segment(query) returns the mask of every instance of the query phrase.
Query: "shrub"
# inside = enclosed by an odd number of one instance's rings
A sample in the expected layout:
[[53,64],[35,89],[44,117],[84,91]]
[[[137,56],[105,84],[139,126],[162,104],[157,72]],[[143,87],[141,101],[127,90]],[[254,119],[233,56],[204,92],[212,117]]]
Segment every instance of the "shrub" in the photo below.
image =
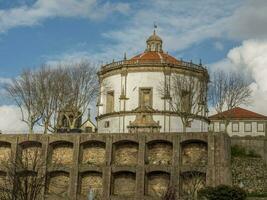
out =
[[247,152],[245,148],[237,145],[233,145],[235,146],[231,147],[231,155],[234,157],[262,157],[259,155],[253,150],[252,149]]
[[233,145],[235,146],[231,147],[231,155],[234,157],[246,157],[247,156],[246,153],[246,149],[243,147],[237,146],[239,145]]
[[224,185],[219,185],[221,186],[213,187],[207,187],[199,191],[199,197],[200,195],[201,199],[214,200],[245,200],[247,195],[245,191],[241,189],[236,187],[232,187]]

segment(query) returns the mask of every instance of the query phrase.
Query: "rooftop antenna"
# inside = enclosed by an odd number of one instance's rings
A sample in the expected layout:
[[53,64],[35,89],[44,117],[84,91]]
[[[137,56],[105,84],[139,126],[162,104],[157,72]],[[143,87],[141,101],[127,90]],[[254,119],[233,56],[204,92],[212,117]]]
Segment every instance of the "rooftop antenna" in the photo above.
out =
[[124,60],[127,60],[126,51],[124,54]]

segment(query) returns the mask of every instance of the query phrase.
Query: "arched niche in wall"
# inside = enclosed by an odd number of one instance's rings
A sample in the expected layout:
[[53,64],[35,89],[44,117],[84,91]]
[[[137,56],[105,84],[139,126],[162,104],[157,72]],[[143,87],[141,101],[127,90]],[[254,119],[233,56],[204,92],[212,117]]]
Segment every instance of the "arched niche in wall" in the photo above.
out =
[[24,171],[19,172],[18,177],[19,181],[17,183],[15,187],[16,187],[17,192],[19,192],[23,194],[32,194],[37,193],[37,195],[36,199],[41,198],[41,191],[44,187],[43,188],[43,184],[45,180],[45,175],[42,175],[39,170],[39,172],[31,171],[24,170]]
[[116,196],[126,196],[126,197],[130,196],[134,196],[136,192],[136,174],[132,172],[124,171],[122,172],[117,172],[113,174],[112,179],[113,179],[112,184],[112,194]]
[[101,165],[105,164],[106,158],[106,146],[104,142],[96,141],[88,141],[90,142],[86,142],[81,145],[81,153],[80,157],[81,161],[82,164],[95,165]]
[[11,144],[9,143],[0,141],[0,163],[2,163],[2,164],[9,161],[11,157]]
[[19,151],[18,157],[17,159],[22,166],[24,168],[31,171],[39,171],[45,164],[44,159],[42,156],[42,145],[40,142],[34,141],[28,141],[19,144],[18,153]]
[[153,171],[155,172],[151,172],[146,175],[146,195],[156,198],[162,198],[165,194],[170,184],[170,174],[166,172],[158,171]]
[[96,199],[101,199],[103,192],[103,180],[102,173],[93,171],[88,171],[90,172],[84,172],[80,174],[79,190],[79,194],[81,197],[82,198],[87,197],[91,189]]
[[202,172],[194,171],[189,171],[181,174],[181,192],[180,192],[182,197],[183,197],[186,199],[197,199],[197,194],[199,190],[205,187],[206,183],[206,174]]
[[159,141],[152,141],[147,144],[146,149],[146,164],[161,165],[171,165],[172,163],[173,150],[173,146],[171,142],[167,141],[157,140]]
[[121,141],[113,144],[113,164],[120,165],[137,165],[138,161],[138,150],[139,146],[138,143],[131,141]]
[[59,141],[50,144],[50,163],[58,165],[71,165],[73,162],[73,144],[69,142],[65,141]]
[[208,157],[208,146],[206,142],[198,140],[188,140],[190,141],[186,141],[181,144],[182,152],[182,165],[185,165],[195,167],[202,167],[207,165]]
[[59,198],[69,197],[68,196],[70,182],[69,173],[62,171],[53,171],[55,172],[50,172],[48,176],[48,185],[47,192],[49,195],[56,196]]

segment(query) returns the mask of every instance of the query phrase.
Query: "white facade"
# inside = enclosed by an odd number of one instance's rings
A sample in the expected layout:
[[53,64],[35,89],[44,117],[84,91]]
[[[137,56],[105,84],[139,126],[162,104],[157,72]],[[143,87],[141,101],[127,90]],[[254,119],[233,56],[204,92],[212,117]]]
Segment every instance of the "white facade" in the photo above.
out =
[[219,132],[226,132],[230,135],[228,136],[265,136],[266,134],[266,120],[252,120],[254,119],[248,120],[242,120],[238,119],[240,120],[231,120],[230,122],[227,126],[227,130],[226,130],[224,122],[219,120],[215,120],[210,123],[210,131]]
[[[176,65],[172,67],[176,69],[175,70],[166,65],[166,60],[162,59],[165,57],[170,61],[179,63],[177,60],[173,61],[174,58],[169,58],[167,54],[163,53],[162,49],[162,43],[159,37],[150,37],[151,41],[155,38],[158,49],[152,47],[148,40],[147,52],[140,56],[140,60],[126,60],[123,62],[110,64],[109,68],[105,68],[101,69],[100,74],[101,93],[98,105],[98,115],[97,122],[98,132],[103,133],[129,133],[128,127],[132,122],[136,120],[136,116],[141,113],[137,110],[140,108],[140,92],[142,89],[149,90],[151,97],[151,111],[149,112],[154,120],[160,127],[160,132],[183,132],[183,125],[179,116],[173,112],[168,102],[159,91],[159,88],[166,83],[171,84],[172,76],[176,76],[181,74],[185,71],[192,73],[207,73],[202,69],[191,69],[188,63],[181,63],[181,69]],[[198,118],[195,118],[186,128],[186,132],[208,132],[208,124],[205,115],[205,111],[203,111]],[[142,58],[146,56],[150,58],[156,55],[160,56],[158,60],[152,60],[148,61]],[[166,73],[166,68],[168,69],[168,73]],[[187,67],[186,70],[182,68]]]

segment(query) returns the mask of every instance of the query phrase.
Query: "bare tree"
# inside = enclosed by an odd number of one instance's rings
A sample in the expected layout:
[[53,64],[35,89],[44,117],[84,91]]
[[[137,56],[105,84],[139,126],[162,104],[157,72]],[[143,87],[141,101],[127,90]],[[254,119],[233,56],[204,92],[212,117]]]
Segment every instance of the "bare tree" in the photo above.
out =
[[205,174],[202,173],[197,171],[188,171],[190,172],[183,173],[182,176],[183,185],[182,186],[182,199],[187,200],[198,200],[198,191],[203,188],[205,187]]
[[30,70],[26,70],[22,72],[22,74],[17,78],[13,79],[11,83],[6,84],[5,88],[9,95],[15,102],[18,106],[20,108],[22,117],[22,121],[26,123],[28,127],[29,131],[29,133],[33,133],[33,129],[35,124],[41,119],[42,113],[40,113],[39,106],[38,98],[36,98],[37,94],[37,83],[33,75],[34,73]]
[[65,115],[67,119],[68,123],[70,129],[74,129],[78,119],[80,119],[87,110],[89,106],[95,99],[97,95],[99,90],[97,76],[97,69],[87,62],[80,62],[66,68],[67,72],[67,78],[68,86],[67,90],[68,95],[66,97],[66,105],[65,109],[72,113],[72,117]]
[[[213,73],[212,80],[209,86],[209,95],[208,93],[210,105],[215,109],[217,113],[221,113],[226,110],[230,110],[243,104],[245,105],[249,103],[250,102],[251,92],[252,92],[250,88],[249,87],[249,82],[245,77],[238,73],[234,72],[228,73],[221,71],[217,71]],[[222,116],[225,118],[226,122],[226,129],[228,124],[229,118],[231,116]],[[231,115],[231,113],[228,114]]]
[[44,169],[45,165],[40,154],[40,148],[31,148],[23,151],[22,155],[17,157],[16,159],[11,158],[4,162],[1,163],[2,170],[3,168],[5,172],[4,177],[0,186],[0,200],[37,200],[41,199],[41,193],[45,186],[45,181],[46,177]]
[[190,75],[174,75],[171,79],[171,84],[169,85],[163,84],[159,87],[159,91],[161,95],[165,96],[169,96],[168,100],[171,110],[178,114],[180,116],[183,126],[183,132],[186,132],[186,127],[190,126],[190,123],[197,117],[203,114],[206,110],[207,102],[206,103],[207,95],[207,79],[199,77]]
[[68,88],[67,75],[66,70],[63,70],[60,66],[56,68],[52,68],[48,65],[44,65],[38,70],[34,76],[36,80],[37,84],[37,94],[36,98],[38,98],[40,113],[42,113],[42,117],[41,124],[44,128],[45,135],[48,131],[54,132],[58,129],[57,124],[59,112],[65,107],[66,102],[68,95]]
[[175,187],[173,187],[169,186],[164,196],[163,195],[163,200],[178,200],[177,197],[177,191]]
[[[97,69],[88,62],[83,61],[72,65],[65,65],[59,64],[53,68],[48,65],[44,65],[39,69],[35,71],[28,70],[24,71],[21,75],[10,83],[7,84],[5,88],[10,96],[20,108],[22,116],[22,120],[28,125],[30,133],[33,133],[33,128],[37,123],[44,127],[44,133],[55,132],[59,129],[60,114],[64,113],[68,123],[67,123],[70,129],[74,129],[77,122],[83,115],[90,105],[95,99],[98,93]],[[72,114],[71,117],[64,112],[67,111]]]

